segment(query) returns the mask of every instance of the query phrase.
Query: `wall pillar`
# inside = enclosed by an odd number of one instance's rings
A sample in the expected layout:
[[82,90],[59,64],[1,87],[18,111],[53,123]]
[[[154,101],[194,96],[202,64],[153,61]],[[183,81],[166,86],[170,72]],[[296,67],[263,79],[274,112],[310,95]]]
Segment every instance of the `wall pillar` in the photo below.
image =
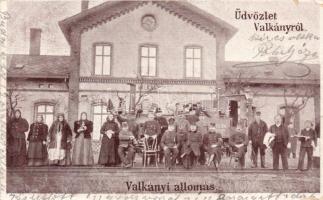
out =
[[78,29],[74,29],[71,34],[71,55],[72,59],[70,68],[69,81],[69,88],[68,109],[68,121],[70,125],[74,123],[73,122],[79,118],[78,114],[79,100],[79,88],[80,58],[80,49],[81,45],[80,38],[81,35],[79,30]]

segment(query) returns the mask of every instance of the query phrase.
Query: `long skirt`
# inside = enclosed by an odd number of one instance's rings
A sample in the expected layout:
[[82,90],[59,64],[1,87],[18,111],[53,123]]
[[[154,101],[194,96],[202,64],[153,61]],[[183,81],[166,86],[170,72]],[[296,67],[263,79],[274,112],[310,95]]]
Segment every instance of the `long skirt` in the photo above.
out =
[[16,167],[23,166],[27,163],[27,157],[26,142],[24,138],[11,138],[8,145],[8,166]]
[[48,159],[49,165],[67,165],[66,158],[66,150],[61,148],[61,139],[62,135],[61,134],[57,134],[56,137],[56,148],[49,148],[48,153]]
[[84,134],[80,134],[75,140],[73,151],[72,162],[73,165],[93,165],[94,162],[92,149],[91,140],[90,138],[84,138]]
[[28,166],[39,166],[44,165],[46,160],[47,154],[47,150],[45,145],[43,145],[41,141],[36,141],[38,142],[29,142],[28,151]]
[[104,135],[102,139],[101,147],[100,150],[98,163],[102,165],[114,165],[116,164],[116,160],[115,155],[116,155],[115,148],[115,139],[113,136],[110,140],[107,136]]

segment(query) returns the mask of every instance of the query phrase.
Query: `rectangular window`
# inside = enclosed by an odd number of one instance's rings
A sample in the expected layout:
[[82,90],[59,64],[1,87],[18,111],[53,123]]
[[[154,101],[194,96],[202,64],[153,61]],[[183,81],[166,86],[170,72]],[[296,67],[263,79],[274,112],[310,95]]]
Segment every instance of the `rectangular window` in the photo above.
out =
[[95,53],[94,64],[94,74],[97,75],[110,75],[111,73],[111,62],[112,46],[109,44],[96,44],[94,48]]
[[155,46],[150,45],[140,46],[140,67],[141,75],[144,76],[156,76],[157,72],[157,47]]
[[107,106],[106,106],[102,104],[98,104],[93,106],[93,140],[100,140],[101,134],[100,135],[100,130],[103,124],[106,120],[107,116]]
[[54,105],[46,103],[40,103],[35,106],[35,117],[37,117],[37,115],[42,115],[44,120],[43,121],[44,123],[50,127],[52,124],[54,120]]
[[186,47],[185,50],[185,76],[191,78],[197,78],[201,77],[202,56],[202,51],[201,47]]

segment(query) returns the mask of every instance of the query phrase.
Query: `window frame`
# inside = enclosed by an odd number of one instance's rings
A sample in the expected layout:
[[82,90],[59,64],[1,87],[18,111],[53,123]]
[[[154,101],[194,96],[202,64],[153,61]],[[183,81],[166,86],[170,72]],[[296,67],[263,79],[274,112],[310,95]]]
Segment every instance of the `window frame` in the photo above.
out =
[[[56,104],[52,102],[44,101],[40,101],[42,102],[38,102],[34,103],[34,120],[35,122],[38,114],[42,114],[43,116],[43,120],[44,118],[43,122],[49,127],[53,124],[46,124],[46,116],[44,115],[48,114],[52,114],[51,113],[47,113],[46,111],[46,107],[49,106],[53,106],[53,113],[52,111],[53,117],[53,123],[56,119],[55,120],[56,112]],[[45,107],[45,112],[43,112],[39,113],[38,111],[38,107],[42,105],[46,106]]]
[[[138,70],[141,77],[148,77],[146,78],[153,77],[158,77],[159,72],[158,68],[159,69],[158,63],[159,59],[159,49],[157,44],[149,43],[143,43],[145,44],[140,44],[138,50]],[[147,47],[149,48],[154,47],[156,50],[156,55],[155,60],[156,64],[155,68],[156,67],[155,75],[147,75],[142,75],[142,68],[141,64],[142,54],[142,47]],[[148,65],[148,74],[149,74],[149,63]],[[148,56],[148,64],[149,62],[149,54]]]
[[[203,48],[201,45],[186,45],[185,47],[184,45],[184,50],[183,54],[184,60],[183,58],[184,66],[184,78],[189,79],[203,79],[203,60],[204,62],[203,55],[204,55]],[[187,49],[200,49],[200,54],[201,52],[200,59],[200,75],[197,77],[194,76],[194,59],[195,61],[194,54],[194,50],[193,53],[193,75],[192,77],[188,76],[187,75],[187,60],[186,53]]]
[[[112,43],[108,42],[94,42],[92,46],[92,75],[95,76],[101,76],[99,77],[105,76],[109,77],[112,76],[113,62],[113,52],[114,48]],[[106,57],[110,57],[110,69],[109,74],[103,74],[103,62],[102,63],[102,67],[101,72],[102,72],[101,74],[97,74],[95,73],[96,65],[96,47],[99,46],[110,46],[110,55]],[[103,61],[103,57],[105,57],[105,55],[101,55],[102,57],[102,61]]]

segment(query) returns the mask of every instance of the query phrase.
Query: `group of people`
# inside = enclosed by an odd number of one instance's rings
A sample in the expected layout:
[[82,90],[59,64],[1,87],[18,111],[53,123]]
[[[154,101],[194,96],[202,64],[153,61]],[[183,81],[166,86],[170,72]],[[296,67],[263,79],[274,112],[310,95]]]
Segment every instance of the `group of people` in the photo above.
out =
[[[284,124],[280,115],[275,116],[275,124],[268,128],[266,123],[261,118],[261,112],[256,112],[254,120],[245,132],[240,123],[230,131],[230,135],[227,141],[217,130],[215,122],[208,120],[203,110],[194,109],[188,114],[179,111],[176,116],[167,119],[161,115],[161,110],[157,108],[156,112],[148,112],[148,119],[139,126],[134,122],[121,115],[108,112],[107,118],[100,130],[102,136],[98,164],[106,166],[114,166],[121,165],[127,168],[132,167],[137,147],[142,142],[150,148],[156,143],[158,147],[158,156],[150,158],[148,164],[155,162],[161,163],[165,161],[166,168],[170,170],[174,168],[176,164],[188,169],[194,167],[197,163],[208,166],[213,166],[217,169],[220,164],[223,154],[228,146],[230,156],[234,158],[241,168],[245,168],[245,155],[247,151],[247,147],[251,142],[251,149],[252,167],[256,168],[258,163],[258,151],[260,155],[260,167],[265,169],[265,156],[267,148],[271,148],[273,155],[273,169],[278,170],[280,157],[282,161],[283,169],[288,169],[287,154],[292,153],[295,159],[295,141],[301,140],[298,169],[303,170],[304,157],[307,153],[308,161],[307,170],[312,167],[313,147],[317,145],[317,135],[310,121],[305,121],[305,128],[298,135],[293,126]],[[81,113],[80,119],[74,122],[73,131],[65,119],[63,114],[58,114],[56,119],[49,128],[43,121],[43,115],[38,115],[35,122],[30,125],[21,115],[20,110],[16,110],[13,118],[8,122],[7,129],[7,161],[9,166],[22,166],[28,163],[28,166],[57,165],[63,166],[70,165],[94,165],[92,142],[93,122],[88,120],[85,112]],[[268,132],[275,136],[269,143],[265,142]],[[24,134],[29,130],[28,135],[26,139]]]

